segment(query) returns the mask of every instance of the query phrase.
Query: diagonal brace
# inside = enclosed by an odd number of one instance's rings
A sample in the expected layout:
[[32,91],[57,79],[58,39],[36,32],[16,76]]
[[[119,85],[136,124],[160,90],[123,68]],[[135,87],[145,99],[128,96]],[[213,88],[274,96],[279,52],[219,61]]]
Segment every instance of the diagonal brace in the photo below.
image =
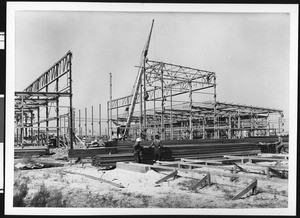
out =
[[286,178],[285,174],[280,172],[280,171],[274,169],[270,167],[269,166],[269,171],[273,173],[274,174],[275,174],[281,178],[283,179]]
[[257,181],[256,179],[252,181],[250,185],[246,187],[246,188],[237,194],[236,196],[231,199],[231,200],[235,200],[239,199],[249,191],[252,189],[252,193],[253,195],[256,191],[257,185]]
[[178,171],[176,170],[174,171],[168,175],[159,180],[154,183],[158,184],[166,181],[170,178],[173,177],[175,178],[177,176],[178,172]]
[[190,188],[193,190],[195,190],[200,186],[204,185],[203,188],[206,184],[210,186],[211,186],[211,180],[209,172],[207,175],[206,175],[192,187]]
[[233,163],[240,171],[244,172],[248,172],[249,171],[245,169],[238,165],[239,164]]

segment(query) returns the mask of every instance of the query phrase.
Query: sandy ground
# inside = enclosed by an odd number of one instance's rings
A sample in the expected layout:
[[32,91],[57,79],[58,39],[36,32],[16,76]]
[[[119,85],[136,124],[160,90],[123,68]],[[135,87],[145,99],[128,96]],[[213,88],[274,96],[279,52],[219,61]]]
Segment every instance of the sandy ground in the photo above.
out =
[[[205,175],[196,173],[182,174],[174,179],[172,178],[165,182],[158,184],[154,183],[163,177],[169,172],[161,173],[151,170],[145,173],[134,172],[120,169],[104,170],[91,166],[91,164],[71,164],[67,161],[62,159],[64,155],[64,151],[60,150],[50,157],[35,159],[38,162],[48,162],[50,161],[65,164],[61,167],[56,167],[39,169],[25,170],[15,169],[15,182],[20,184],[22,181],[26,181],[28,188],[28,192],[25,199],[28,207],[30,201],[38,192],[42,184],[53,193],[60,193],[64,202],[64,207],[97,207],[146,208],[156,208],[160,207],[165,208],[286,208],[288,205],[288,188],[286,184],[258,181],[258,193],[254,195],[248,193],[238,200],[230,200],[233,197],[252,181],[239,179],[232,181],[227,177],[211,176],[212,185],[194,190],[189,188],[196,183],[197,179],[201,179]],[[69,173],[70,172],[84,174],[103,179],[123,186],[123,188],[119,188],[107,183],[103,182],[83,176]],[[14,163],[23,163],[28,162],[28,159],[16,159]]]

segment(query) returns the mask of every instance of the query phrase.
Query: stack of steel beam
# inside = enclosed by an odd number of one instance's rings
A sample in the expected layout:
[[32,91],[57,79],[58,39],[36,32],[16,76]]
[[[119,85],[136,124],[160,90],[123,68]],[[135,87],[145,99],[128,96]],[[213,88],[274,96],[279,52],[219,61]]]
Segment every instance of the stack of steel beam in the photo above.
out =
[[49,155],[50,153],[49,148],[46,146],[29,146],[27,147],[15,147],[14,150],[14,156],[17,157],[25,157],[36,156]]
[[[261,153],[261,151],[257,144],[259,142],[275,142],[278,137],[262,137],[260,138],[228,139],[208,139],[202,140],[198,139],[196,140],[168,140],[162,141],[163,146],[162,155],[162,160],[167,160],[169,161],[178,160],[182,158],[202,158],[221,157],[225,155],[252,155]],[[69,158],[81,157],[84,158],[97,156],[97,165],[114,165],[118,162],[126,162],[133,161],[133,153],[132,153],[134,141],[118,141],[113,144],[113,147],[99,148],[69,150]],[[141,144],[144,148],[142,154],[143,163],[152,163],[154,158],[154,153],[153,149],[149,148],[151,141],[142,141]],[[288,139],[283,138],[285,143]],[[110,142],[109,146],[112,146]]]

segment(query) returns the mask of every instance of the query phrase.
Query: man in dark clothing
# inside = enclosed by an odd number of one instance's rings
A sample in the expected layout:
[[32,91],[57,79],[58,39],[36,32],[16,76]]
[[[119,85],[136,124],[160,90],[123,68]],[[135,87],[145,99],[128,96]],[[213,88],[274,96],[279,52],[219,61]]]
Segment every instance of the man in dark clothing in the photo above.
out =
[[282,138],[279,135],[278,137],[278,141],[273,143],[267,143],[259,142],[258,145],[262,150],[263,153],[278,153],[276,154],[284,153],[283,148]]
[[141,152],[142,154],[143,147],[141,144],[140,146],[141,138],[137,138],[136,141],[133,146],[134,160],[137,163],[141,163],[142,159],[141,154],[142,156]]
[[155,135],[155,139],[153,141],[150,146],[150,148],[154,147],[154,156],[155,160],[153,161],[161,160],[162,148],[163,147],[161,141],[160,139],[159,141],[159,136],[157,135]]

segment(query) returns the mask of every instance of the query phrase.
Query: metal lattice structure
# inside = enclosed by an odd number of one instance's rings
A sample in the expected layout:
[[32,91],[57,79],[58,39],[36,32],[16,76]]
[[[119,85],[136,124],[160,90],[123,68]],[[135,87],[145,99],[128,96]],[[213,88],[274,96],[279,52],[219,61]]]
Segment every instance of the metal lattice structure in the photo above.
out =
[[[217,102],[216,81],[216,74],[213,72],[162,62],[147,60],[144,66],[140,67],[143,71],[141,87],[137,97],[136,106],[139,105],[139,110],[136,110],[131,118],[130,129],[128,137],[132,139],[138,137],[149,139],[152,134],[159,134],[162,139],[226,138],[237,138],[249,136],[277,134],[283,132],[283,124],[282,120],[283,114],[282,110],[221,102]],[[124,97],[111,100],[111,102],[107,102],[108,114],[108,120],[115,124],[109,127],[110,131],[117,134],[121,132],[125,125],[129,115],[128,108],[132,100],[132,94]],[[271,125],[268,119],[271,114],[277,116],[278,121],[275,127]]]
[[[73,118],[74,114],[72,104],[72,54],[70,51],[64,56],[21,92],[15,92],[15,120],[16,134],[15,143],[18,144],[23,145],[25,139],[31,141],[31,144],[49,144],[49,134],[53,132],[58,140],[62,134],[62,129],[67,129],[67,133],[71,147],[73,146],[73,137],[74,125]],[[62,119],[67,119],[68,127],[62,127],[61,123]],[[44,109],[45,111],[45,118],[41,114]],[[53,107],[55,111],[50,111]]]

